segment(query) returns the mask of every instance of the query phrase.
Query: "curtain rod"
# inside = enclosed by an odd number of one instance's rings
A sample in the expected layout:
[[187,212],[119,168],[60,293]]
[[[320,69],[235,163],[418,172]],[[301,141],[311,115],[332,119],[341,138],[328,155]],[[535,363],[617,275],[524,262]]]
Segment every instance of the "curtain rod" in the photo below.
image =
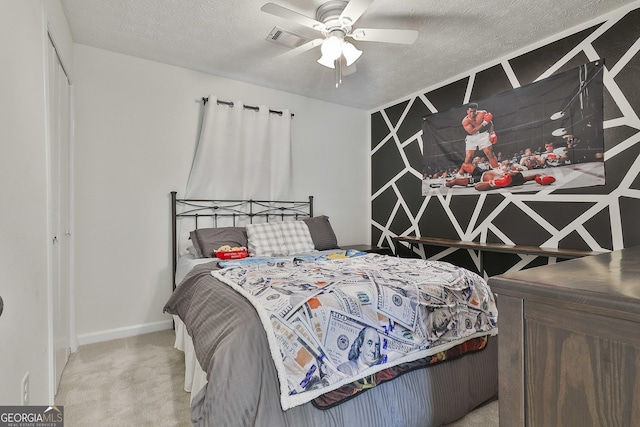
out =
[[[234,102],[230,101],[217,100],[218,105],[222,104],[227,105],[230,107],[234,107]],[[255,111],[259,111],[259,107],[255,106],[245,105],[243,105],[243,108],[248,109],[250,109]],[[269,109],[269,112],[275,114],[282,115],[283,113],[282,111],[274,110]],[[210,99],[206,97],[202,97],[202,100],[205,105],[208,101]],[[293,113],[291,113],[291,117],[295,117]]]

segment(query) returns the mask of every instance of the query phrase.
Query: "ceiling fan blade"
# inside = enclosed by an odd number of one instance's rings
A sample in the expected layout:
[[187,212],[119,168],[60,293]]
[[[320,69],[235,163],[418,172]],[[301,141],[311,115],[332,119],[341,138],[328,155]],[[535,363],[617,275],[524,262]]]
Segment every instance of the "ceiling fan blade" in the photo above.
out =
[[317,38],[288,51],[284,54],[278,55],[278,58],[283,59],[289,59],[321,45],[324,39]]
[[364,12],[373,2],[373,0],[350,0],[340,16],[340,20],[343,24],[348,25],[353,25],[361,16]]
[[320,31],[324,30],[326,28],[323,23],[311,18],[284,7],[278,5],[273,3],[267,3],[261,7],[262,11],[276,16],[285,19],[289,20],[310,28]]
[[382,42],[404,44],[413,44],[416,40],[419,33],[414,30],[381,29],[375,29],[359,28],[354,30],[349,36],[358,41],[363,41]]

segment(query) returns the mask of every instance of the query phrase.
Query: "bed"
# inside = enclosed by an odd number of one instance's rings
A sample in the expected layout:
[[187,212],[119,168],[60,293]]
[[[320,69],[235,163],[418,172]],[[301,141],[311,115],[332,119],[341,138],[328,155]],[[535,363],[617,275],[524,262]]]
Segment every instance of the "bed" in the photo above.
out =
[[[174,291],[163,310],[175,316],[176,347],[185,352],[185,390],[191,392],[191,422],[197,426],[437,426],[454,421],[481,404],[497,397],[497,313],[494,296],[482,278],[471,272],[445,263],[370,254],[340,248],[327,216],[313,216],[313,197],[301,202],[278,201],[178,199],[174,191],[171,195]],[[215,249],[223,246],[248,247],[248,258],[219,260]]]

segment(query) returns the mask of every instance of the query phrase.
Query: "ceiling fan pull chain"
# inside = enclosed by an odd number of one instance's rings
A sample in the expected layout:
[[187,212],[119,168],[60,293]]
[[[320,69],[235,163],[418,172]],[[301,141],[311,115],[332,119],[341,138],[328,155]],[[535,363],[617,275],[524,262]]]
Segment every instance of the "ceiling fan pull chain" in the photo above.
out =
[[340,57],[335,60],[335,86],[337,89],[342,82],[342,57]]

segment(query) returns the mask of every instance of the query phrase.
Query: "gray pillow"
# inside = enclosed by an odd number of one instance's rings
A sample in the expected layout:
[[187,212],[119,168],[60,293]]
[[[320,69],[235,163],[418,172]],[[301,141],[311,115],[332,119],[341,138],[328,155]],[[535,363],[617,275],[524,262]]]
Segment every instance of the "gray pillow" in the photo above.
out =
[[224,245],[228,245],[232,247],[247,247],[247,237],[245,227],[221,227],[219,228],[207,228],[197,229],[191,232],[190,236],[193,245],[197,253],[200,258],[215,258],[214,251]]
[[323,215],[314,217],[302,219],[307,224],[316,250],[339,249],[336,236],[334,232],[327,216]]

